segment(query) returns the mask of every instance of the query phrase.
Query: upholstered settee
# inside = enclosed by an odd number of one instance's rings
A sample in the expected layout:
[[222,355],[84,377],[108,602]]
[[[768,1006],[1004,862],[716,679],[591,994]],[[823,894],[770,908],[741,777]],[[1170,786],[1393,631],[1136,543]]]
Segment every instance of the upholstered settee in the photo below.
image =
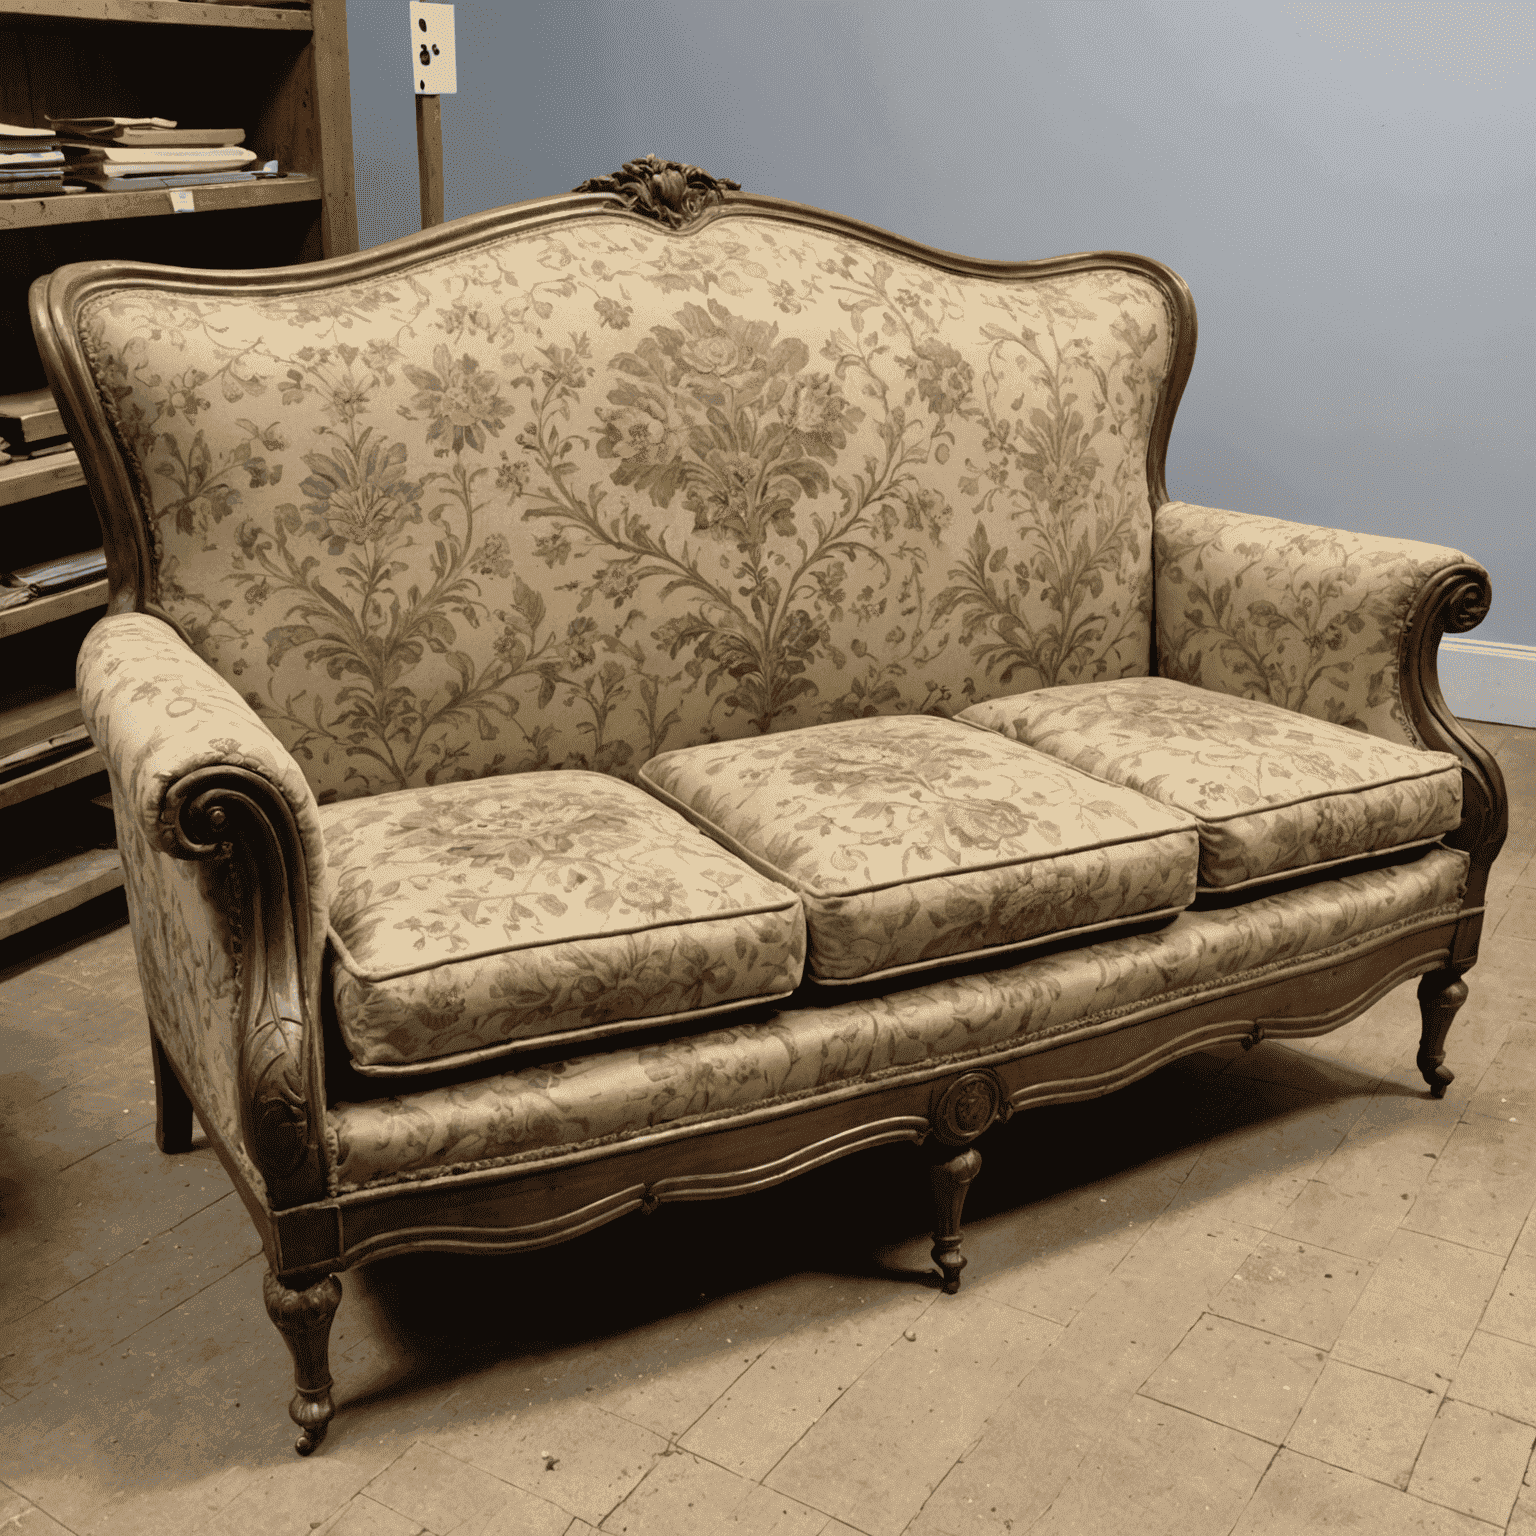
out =
[[943,1285],[959,1284],[961,1207],[984,1131],[1023,1107],[1101,1094],[1212,1042],[1321,1034],[1419,976],[1422,1074],[1442,1094],[1446,1034],[1477,952],[1484,887],[1507,821],[1498,767],[1447,709],[1435,679],[1437,642],[1487,611],[1488,575],[1457,551],[1168,502],[1163,457],[1196,339],[1185,285],[1157,262],[1115,252],[1011,264],[968,259],[652,160],[575,192],[467,218],[359,255],[275,272],[198,272],[115,262],[66,267],[33,287],[33,325],[104,522],[112,600],[78,660],[84,716],[107,762],[155,1064],[161,1147],[186,1149],[195,1108],[267,1246],[267,1307],[295,1355],[300,1451],[317,1443],[333,1414],[326,1342],[344,1268],[409,1249],[512,1251],[556,1243],[633,1212],[764,1188],[834,1158],[893,1141],[925,1149]]

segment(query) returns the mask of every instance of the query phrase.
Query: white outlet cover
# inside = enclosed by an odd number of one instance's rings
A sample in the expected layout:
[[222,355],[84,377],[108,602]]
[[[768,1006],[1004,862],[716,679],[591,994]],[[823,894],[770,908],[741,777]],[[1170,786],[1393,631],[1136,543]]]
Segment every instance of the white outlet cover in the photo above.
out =
[[453,94],[457,91],[454,5],[410,0],[411,61],[413,88],[416,95],[436,95]]

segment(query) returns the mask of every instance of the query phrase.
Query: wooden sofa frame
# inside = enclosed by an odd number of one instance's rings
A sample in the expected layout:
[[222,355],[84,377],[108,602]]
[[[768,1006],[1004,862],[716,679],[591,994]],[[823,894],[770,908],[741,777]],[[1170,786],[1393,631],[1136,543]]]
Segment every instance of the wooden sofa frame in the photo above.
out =
[[[1415,975],[1423,1018],[1417,1063],[1435,1098],[1453,1078],[1444,1064],[1447,1031],[1468,993],[1464,975],[1476,960],[1488,875],[1508,827],[1500,768],[1446,706],[1436,676],[1436,650],[1444,633],[1468,631],[1484,618],[1491,597],[1485,572],[1471,563],[1444,569],[1425,586],[1403,632],[1399,664],[1405,708],[1424,746],[1456,754],[1463,766],[1464,818],[1446,842],[1471,856],[1461,912],[1336,963],[1180,1004],[1152,1004],[1091,1038],[1018,1044],[963,1067],[923,1068],[814,1101],[666,1129],[525,1164],[328,1197],[322,1160],[326,1099],[321,1002],[304,851],[289,806],[264,778],[237,767],[200,768],[169,788],[161,815],[179,857],[204,867],[206,888],[221,904],[242,972],[235,1044],[246,1153],[266,1179],[267,1197],[252,1189],[221,1135],[209,1136],[262,1237],[271,1268],[264,1285],[268,1310],[294,1355],[300,1452],[318,1444],[333,1413],[327,1339],[341,1290],[336,1273],[376,1258],[422,1250],[510,1254],[562,1242],[634,1211],[761,1190],[850,1153],[901,1141],[925,1147],[935,1207],[933,1256],[951,1293],[960,1283],[960,1208],[980,1165],[976,1138],[1021,1109],[1105,1095],[1186,1054],[1220,1044],[1321,1035],[1356,1017],[1385,993]],[[199,273],[206,285],[281,295],[391,273],[514,228],[556,224],[602,210],[616,220],[707,221],[744,205],[775,218],[842,234],[963,274],[1058,273],[1092,264],[1092,255],[1006,265],[949,255],[836,215],[742,193],[684,167],[644,168],[581,189],[459,220],[367,252],[282,271]],[[131,484],[70,318],[92,294],[130,274],[138,285],[185,283],[182,270],[103,262],[66,268],[33,286],[31,315],[48,375],[101,512],[111,585],[110,613],[154,613],[151,557]],[[1150,439],[1146,465],[1154,509],[1167,500],[1163,467],[1173,416],[1194,355],[1194,308],[1184,284],[1156,262],[1117,255],[1114,260],[1155,278],[1177,308],[1178,348]],[[191,1147],[194,1106],[158,1038],[153,1039],[158,1146],[169,1154]]]

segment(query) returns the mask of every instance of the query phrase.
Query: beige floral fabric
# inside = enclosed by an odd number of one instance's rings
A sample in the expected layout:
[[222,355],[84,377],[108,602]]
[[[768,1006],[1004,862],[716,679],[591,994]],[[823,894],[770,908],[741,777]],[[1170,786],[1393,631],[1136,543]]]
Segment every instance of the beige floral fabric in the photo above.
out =
[[1216,691],[1272,703],[1292,711],[1422,748],[1401,696],[1401,646],[1415,600],[1429,576],[1468,557],[1455,550],[1412,540],[1357,534],[1172,501],[1156,512],[1154,553],[1158,674]]
[[805,952],[804,920],[796,894],[758,874],[637,788],[605,774],[569,770],[527,773],[375,796],[321,808],[332,873],[331,933],[334,995],[339,1026],[359,1071],[447,1065],[547,1043],[554,1035],[578,1042],[666,1022],[687,1023],[716,1012],[788,995],[800,982]]
[[1449,918],[1459,910],[1468,859],[1460,850],[1432,849],[1416,860],[1279,892],[1227,908],[1186,911],[1157,933],[1107,938],[980,974],[955,974],[880,996],[781,1009],[765,1023],[724,1027],[655,1044],[633,1045],[460,1085],[335,1106],[330,1113],[337,1191],[525,1160],[754,1109],[803,1103],[861,1082],[896,1081],[995,1053],[1113,1027],[1114,1021],[1156,1000],[1194,1002],[1204,995],[1262,981],[1304,964],[1342,961],[1389,936]]
[[[141,614],[106,616],[90,630],[77,658],[77,684],[86,725],[109,770],[127,898],[147,1012],[189,1090],[259,1193],[265,1184],[244,1150],[238,1098],[237,1041],[237,946],[221,915],[229,910],[229,892],[217,888],[218,870],[167,856],[174,839],[161,811],[168,788],[194,769],[223,765],[247,769],[270,781],[283,795],[298,824],[309,880],[313,934],[324,934],[327,913],[325,847],[314,796],[289,754],[228,683],[195,655],[165,622]],[[318,980],[320,945],[315,944],[313,983]]]
[[602,214],[516,231],[394,274],[276,298],[125,286],[87,311],[83,340],[142,497],[160,603],[207,662],[240,689],[327,801],[513,770],[573,765],[628,774],[668,747],[874,713],[945,712],[998,690],[1150,671],[1151,563],[1146,444],[1171,357],[1170,312],[1150,278],[1111,266],[1052,276],[967,278],[847,237],[741,210],[691,231],[671,232]]
[[1193,819],[1124,789],[1087,778],[1056,760],[951,721],[916,715],[840,722],[761,739],[709,744],[661,755],[642,769],[641,782],[766,874],[802,893],[810,935],[809,971],[820,982],[849,982],[949,961],[1074,930],[1182,908],[1193,898],[1198,846]]
[[1401,745],[1269,705],[1157,677],[1044,690],[972,706],[959,717],[1029,745],[1086,773],[1131,788],[1199,819],[1201,885],[1231,888],[1439,836],[1460,823],[1462,778],[1458,759]]

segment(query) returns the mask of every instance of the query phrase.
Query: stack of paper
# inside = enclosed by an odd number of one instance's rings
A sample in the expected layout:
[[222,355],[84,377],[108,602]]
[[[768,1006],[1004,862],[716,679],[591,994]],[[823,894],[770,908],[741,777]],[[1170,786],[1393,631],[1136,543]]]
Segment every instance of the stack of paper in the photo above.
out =
[[174,120],[158,118],[87,117],[71,118],[50,118],[54,131],[70,138],[128,146],[178,148],[232,146],[244,143],[244,131],[239,128],[218,128],[196,129],[180,128]]
[[258,172],[254,166],[257,156],[250,150],[233,146],[184,147],[146,147],[98,143],[67,139],[62,142],[69,177],[99,190],[133,190],[146,186],[162,187],[250,179],[255,174],[273,174],[276,170]]
[[0,396],[0,443],[11,456],[38,456],[69,447],[61,417],[50,391],[44,388],[20,393]]
[[6,577],[7,584],[29,588],[35,595],[46,595],[100,579],[106,572],[104,548],[98,548],[45,561],[9,572]]
[[57,194],[63,192],[64,156],[54,130],[0,123],[0,196],[32,196]]

